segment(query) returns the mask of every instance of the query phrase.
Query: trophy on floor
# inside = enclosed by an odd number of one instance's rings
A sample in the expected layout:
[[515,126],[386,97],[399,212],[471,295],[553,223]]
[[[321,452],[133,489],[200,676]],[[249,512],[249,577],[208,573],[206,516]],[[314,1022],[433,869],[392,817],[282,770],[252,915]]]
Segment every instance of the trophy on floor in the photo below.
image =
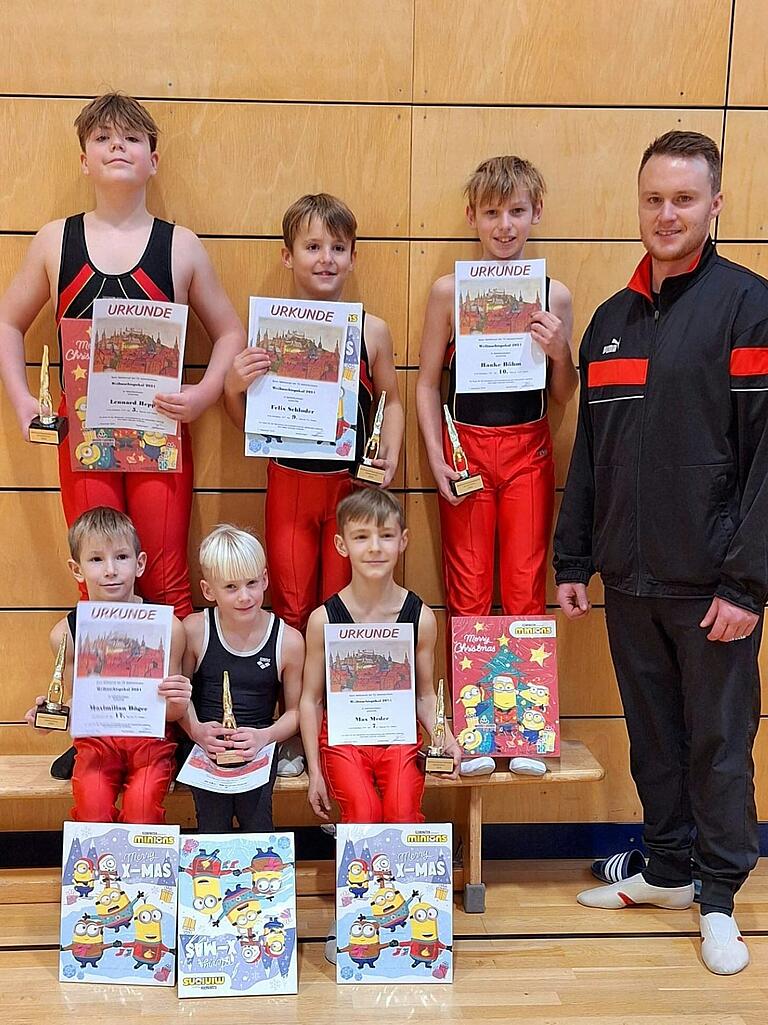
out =
[[470,474],[466,456],[462,447],[456,427],[448,407],[444,404],[443,409],[449,438],[452,448],[452,459],[455,470],[462,475],[460,479],[450,482],[450,488],[457,497],[462,497],[485,488],[480,474]]
[[362,460],[356,472],[356,479],[381,485],[384,481],[386,474],[386,469],[373,466],[373,461],[378,458],[381,440],[381,429],[383,421],[386,391],[382,391],[375,416],[371,434],[367,442]]
[[67,418],[55,415],[50,391],[49,370],[49,353],[48,346],[44,344],[40,373],[40,384],[38,400],[38,415],[30,422],[28,434],[30,442],[58,445],[67,434],[68,426]]
[[446,733],[445,726],[445,715],[444,680],[440,679],[438,684],[434,725],[431,734],[430,744],[427,751],[426,764],[426,772],[436,774],[444,774],[453,772],[454,766],[454,761],[452,757],[445,754]]
[[36,728],[66,731],[69,726],[70,708],[63,704],[64,691],[63,686],[64,668],[66,659],[67,639],[67,632],[65,631],[57,653],[52,677],[45,700],[35,710],[34,724]]
[[[237,725],[233,710],[228,671],[224,670],[223,675],[223,708],[222,725],[227,730],[237,730]],[[216,764],[220,767],[239,767],[245,764],[247,760],[240,751],[233,750],[216,753],[215,758]]]

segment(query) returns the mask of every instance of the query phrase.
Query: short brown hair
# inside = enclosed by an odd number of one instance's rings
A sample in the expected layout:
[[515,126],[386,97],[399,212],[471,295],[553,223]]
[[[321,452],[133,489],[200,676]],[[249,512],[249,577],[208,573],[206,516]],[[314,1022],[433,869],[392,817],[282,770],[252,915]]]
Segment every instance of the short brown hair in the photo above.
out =
[[714,140],[700,133],[672,130],[658,137],[647,147],[643,154],[638,171],[638,177],[651,157],[658,155],[678,156],[687,158],[702,157],[708,164],[713,194],[720,192],[722,167],[719,149]]
[[144,133],[148,138],[151,152],[156,152],[159,130],[154,120],[145,107],[132,97],[118,92],[110,92],[97,97],[88,103],[80,112],[74,122],[81,148],[84,153],[87,139],[95,129],[113,125],[122,130],[132,130]]
[[524,190],[528,192],[534,207],[541,204],[546,188],[542,175],[532,163],[515,155],[505,155],[490,158],[482,162],[468,178],[464,191],[469,205],[473,210],[490,201],[506,202],[518,191]]
[[405,519],[401,504],[390,491],[377,488],[362,488],[354,491],[340,502],[336,511],[338,533],[342,533],[346,525],[352,522],[365,522],[374,521],[377,526],[383,526],[390,517],[395,517],[401,531],[405,529]]
[[87,536],[93,534],[111,540],[124,539],[129,541],[137,557],[141,550],[140,540],[131,519],[123,513],[109,507],[102,506],[86,511],[77,518],[68,531],[68,542],[71,556],[74,561],[79,562],[82,547]]
[[348,205],[335,196],[325,193],[304,195],[291,204],[283,215],[282,228],[285,246],[291,251],[298,232],[316,216],[322,224],[333,236],[350,243],[353,250],[355,246],[357,226],[356,218]]

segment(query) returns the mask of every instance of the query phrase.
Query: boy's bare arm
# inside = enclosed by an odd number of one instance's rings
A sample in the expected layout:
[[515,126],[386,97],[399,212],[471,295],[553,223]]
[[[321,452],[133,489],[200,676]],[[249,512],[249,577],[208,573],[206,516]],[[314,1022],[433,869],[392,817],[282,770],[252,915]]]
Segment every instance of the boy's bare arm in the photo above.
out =
[[454,275],[448,275],[438,279],[432,287],[426,309],[420,349],[419,370],[416,387],[417,415],[431,470],[439,491],[444,499],[454,505],[463,500],[454,496],[449,484],[460,476],[444,459],[442,444],[442,410],[441,387],[445,353],[452,334],[452,313],[454,297]]
[[384,469],[386,473],[382,486],[386,487],[390,484],[396,472],[401,450],[405,424],[404,412],[400,395],[394,361],[392,337],[386,322],[378,317],[368,314],[365,321],[365,341],[369,359],[374,390],[374,411],[382,392],[386,391],[386,401],[381,434],[381,443],[379,457],[374,463]]
[[[435,725],[436,705],[436,695],[434,679],[434,655],[437,638],[437,625],[433,611],[426,604],[422,606],[419,622],[419,636],[415,658],[416,698],[416,709],[417,719],[429,738]],[[457,778],[462,754],[461,750],[446,722],[445,727],[445,752],[454,758],[454,766],[453,776]],[[451,707],[450,689],[446,695],[447,712]]]
[[284,713],[270,726],[263,729],[241,729],[232,734],[235,748],[240,748],[248,758],[254,757],[262,747],[271,742],[280,743],[295,735],[299,729],[299,705],[301,694],[305,649],[304,641],[299,631],[285,624],[283,632],[281,678],[284,701]]
[[171,722],[177,721],[183,718],[190,704],[191,690],[191,684],[188,678],[181,673],[183,659],[186,646],[186,639],[183,624],[174,616],[172,626],[171,648],[169,662],[169,675],[162,680],[158,688],[158,692],[166,701],[166,721]]
[[330,809],[330,802],[320,763],[319,748],[319,736],[323,718],[325,687],[325,663],[324,626],[327,621],[327,614],[323,606],[311,613],[306,632],[306,651],[300,707],[300,726],[310,780],[308,798],[310,805],[319,817],[327,820]]
[[53,267],[57,267],[64,222],[60,220],[45,225],[33,239],[21,267],[0,300],[0,376],[14,410],[24,438],[28,439],[29,424],[38,411],[38,399],[29,392],[25,363],[24,336],[38,314],[55,291],[56,283],[51,277]]
[[173,252],[174,278],[189,278],[188,303],[198,317],[212,342],[212,350],[203,379],[197,384],[184,386],[179,394],[163,394],[156,397],[156,409],[181,422],[191,422],[221,397],[225,377],[236,355],[245,346],[245,332],[238,316],[224,290],[201,242],[194,233],[178,226],[174,231]]
[[571,351],[571,342],[573,327],[572,297],[568,289],[560,282],[553,279],[550,283],[550,311],[537,313],[532,317],[531,336],[539,344],[546,354],[549,362],[547,387],[549,396],[556,402],[564,406],[574,393],[578,384],[578,374],[574,366]]

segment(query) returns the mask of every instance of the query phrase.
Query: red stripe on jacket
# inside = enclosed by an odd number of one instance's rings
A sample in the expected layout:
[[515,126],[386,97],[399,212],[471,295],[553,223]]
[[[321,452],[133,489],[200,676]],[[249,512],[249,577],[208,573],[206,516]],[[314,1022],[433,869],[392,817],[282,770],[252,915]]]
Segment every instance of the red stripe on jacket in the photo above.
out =
[[764,347],[750,347],[732,349],[730,360],[730,374],[738,377],[746,376],[768,375],[768,348]]
[[589,388],[610,385],[645,385],[647,374],[648,360],[644,358],[623,358],[601,361],[589,364],[588,371],[588,384]]

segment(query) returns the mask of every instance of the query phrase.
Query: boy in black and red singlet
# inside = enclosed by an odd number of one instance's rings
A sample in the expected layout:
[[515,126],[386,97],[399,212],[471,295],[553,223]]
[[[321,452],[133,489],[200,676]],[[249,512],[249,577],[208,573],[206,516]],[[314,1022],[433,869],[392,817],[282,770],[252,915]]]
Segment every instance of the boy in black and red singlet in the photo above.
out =
[[[335,540],[338,551],[351,565],[351,582],[311,614],[307,629],[307,651],[300,708],[301,728],[310,780],[308,799],[317,816],[327,820],[331,796],[338,802],[344,823],[422,822],[421,802],[424,788],[424,774],[418,758],[420,744],[360,745],[329,745],[325,704],[325,669],[324,624],[329,623],[412,623],[414,627],[416,700],[416,718],[429,736],[435,724],[434,653],[437,631],[434,613],[416,594],[399,586],[392,577],[400,555],[409,542],[401,507],[391,493],[375,489],[358,490],[341,502],[336,513],[339,531]],[[461,754],[458,744],[446,728],[446,752],[454,758],[454,775],[458,772]]]
[[[181,726],[213,759],[217,753],[234,749],[251,761],[265,745],[286,740],[298,732],[298,710],[305,645],[300,633],[261,607],[268,581],[264,550],[254,535],[227,524],[217,526],[201,543],[199,559],[204,577],[201,581],[202,595],[215,606],[189,616],[184,622],[187,644],[183,667],[192,679],[192,704]],[[235,817],[242,831],[262,832],[272,830],[272,793],[277,765],[277,755],[273,756],[270,781],[260,788],[239,794],[223,794],[192,787],[200,832],[230,832]],[[223,671],[229,674],[231,696],[237,728],[234,732],[223,728]],[[282,689],[284,712],[273,722],[275,708]]]
[[[545,611],[546,560],[552,524],[554,493],[554,471],[547,408],[548,398],[565,405],[577,387],[578,377],[571,358],[572,304],[569,291],[558,281],[547,279],[547,310],[534,313],[530,334],[547,355],[547,389],[509,393],[463,394],[456,393],[454,310],[455,274],[439,278],[431,289],[424,322],[417,387],[417,409],[421,431],[438,492],[441,523],[446,604],[450,616],[484,616],[491,612],[494,574],[494,552],[498,536],[501,602],[504,615],[538,615]],[[471,176],[466,187],[468,223],[476,230],[481,247],[480,260],[520,260],[532,226],[540,221],[545,184],[538,170],[527,161],[511,155],[485,160]],[[448,404],[472,472],[481,474],[485,488],[461,499],[454,496],[449,483],[459,477],[452,466],[451,447],[442,419],[441,376],[446,364],[449,372]]]
[[[266,544],[273,609],[288,623],[303,632],[311,611],[328,596],[343,587],[349,580],[349,565],[335,548],[336,506],[354,487],[353,473],[363,453],[370,422],[372,405],[383,391],[387,392],[379,459],[373,463],[386,471],[383,487],[388,486],[395,474],[404,428],[404,417],[395,373],[391,335],[384,320],[364,312],[362,334],[355,463],[303,459],[276,459],[269,462],[266,504]],[[293,272],[293,298],[339,302],[355,262],[356,220],[348,206],[334,196],[319,194],[302,196],[284,213],[282,263]],[[251,347],[238,354],[225,383],[225,405],[236,425],[243,427],[247,387],[269,368],[270,358],[264,349]]]
[[[22,266],[0,302],[0,373],[25,438],[39,401],[29,391],[25,368],[24,335],[49,297],[59,326],[63,319],[90,319],[95,298],[153,299],[191,305],[214,345],[201,382],[183,386],[180,394],[155,396],[156,410],[182,423],[182,468],[181,473],[72,471],[68,442],[59,445],[59,466],[63,509],[69,526],[85,510],[102,505],[127,512],[135,522],[147,554],[147,565],[141,586],[146,599],[173,605],[180,619],[192,611],[186,554],[194,470],[187,425],[220,397],[226,371],[245,340],[241,323],[219,283],[201,242],[191,231],[151,216],[146,207],[146,186],[158,169],[157,126],[148,111],[132,97],[111,93],[96,98],[81,111],[75,122],[81,149],[81,168],[95,190],[94,210],[46,224],[34,238]],[[60,412],[67,414],[67,400],[63,395]]]

